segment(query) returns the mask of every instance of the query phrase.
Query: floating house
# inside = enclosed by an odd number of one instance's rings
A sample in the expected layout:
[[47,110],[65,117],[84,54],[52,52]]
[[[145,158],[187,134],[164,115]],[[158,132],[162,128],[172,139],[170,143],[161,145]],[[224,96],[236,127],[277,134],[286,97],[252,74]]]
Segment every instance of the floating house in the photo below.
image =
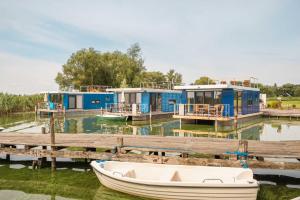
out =
[[138,88],[113,88],[107,89],[107,92],[111,92],[114,93],[113,103],[107,105],[107,112],[114,112],[123,113],[127,115],[133,119],[131,120],[144,120],[150,117],[156,118],[164,116],[172,116],[176,108],[176,105],[181,103],[182,99],[182,92],[178,90],[163,89],[153,88],[145,88],[142,87]]
[[42,92],[44,95],[44,102],[39,103],[37,111],[41,114],[46,113],[74,113],[93,112],[91,111],[99,112],[99,110],[105,109],[107,104],[113,103],[113,99],[114,95],[113,93],[107,92],[105,90],[95,89],[97,87],[92,87],[89,89],[84,90],[85,87],[81,87],[80,91],[62,91],[46,92]]
[[189,120],[193,120],[218,121],[233,121],[233,119],[240,119],[253,116],[260,115],[260,108],[259,103],[260,91],[258,88],[238,85],[235,85],[223,83],[224,84],[204,85],[197,85],[179,86],[175,86],[174,89],[182,92],[182,104],[179,105],[178,110],[174,118]]

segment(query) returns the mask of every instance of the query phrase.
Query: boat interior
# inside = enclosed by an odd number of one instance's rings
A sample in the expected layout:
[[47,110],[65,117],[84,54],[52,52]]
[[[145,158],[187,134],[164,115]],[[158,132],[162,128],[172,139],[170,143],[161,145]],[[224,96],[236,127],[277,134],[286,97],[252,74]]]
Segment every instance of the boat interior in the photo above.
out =
[[249,169],[238,168],[218,167],[195,166],[173,165],[156,164],[144,163],[133,163],[121,162],[107,161],[103,166],[104,170],[108,171],[114,176],[131,178],[139,180],[147,181],[170,182],[187,182],[191,183],[216,184],[220,184],[224,183],[228,184],[241,183],[249,183],[253,182],[253,172]]

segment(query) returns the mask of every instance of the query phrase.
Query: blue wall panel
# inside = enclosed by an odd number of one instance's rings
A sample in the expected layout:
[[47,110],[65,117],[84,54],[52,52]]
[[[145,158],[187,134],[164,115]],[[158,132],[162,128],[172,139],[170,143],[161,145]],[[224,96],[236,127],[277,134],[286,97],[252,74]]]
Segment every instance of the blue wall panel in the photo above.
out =
[[[226,89],[222,90],[222,101],[221,99],[222,104],[229,104],[229,116],[234,116],[234,90],[232,89]],[[224,109],[224,113],[223,113],[225,116],[226,112],[226,107]]]
[[143,92],[142,95],[141,104],[143,104],[142,109],[141,107],[141,112],[144,113],[148,113],[150,110],[150,105],[149,107],[150,103],[150,93],[146,92]]
[[[105,109],[107,103],[113,103],[113,94],[83,94],[83,109],[101,109],[101,108]],[[91,102],[93,101],[100,101],[100,103],[99,104],[93,103]]]
[[181,102],[179,103],[183,104],[187,104],[187,92],[186,91],[182,91],[181,96]]
[[174,104],[168,100],[175,100],[175,104],[177,104],[181,103],[181,93],[164,93],[160,94],[162,95],[162,112],[174,112]]
[[63,94],[63,105],[66,110],[69,108],[69,103],[68,99],[69,95],[67,94]]

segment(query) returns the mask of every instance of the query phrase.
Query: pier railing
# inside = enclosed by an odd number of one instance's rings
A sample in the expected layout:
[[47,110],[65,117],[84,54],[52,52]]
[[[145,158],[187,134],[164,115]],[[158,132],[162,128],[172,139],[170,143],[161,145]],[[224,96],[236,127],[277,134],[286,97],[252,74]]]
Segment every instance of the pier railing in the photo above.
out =
[[228,104],[218,104],[214,105],[204,104],[177,104],[175,108],[176,108],[174,114],[174,115],[187,116],[194,116],[213,117],[230,117],[230,105]]

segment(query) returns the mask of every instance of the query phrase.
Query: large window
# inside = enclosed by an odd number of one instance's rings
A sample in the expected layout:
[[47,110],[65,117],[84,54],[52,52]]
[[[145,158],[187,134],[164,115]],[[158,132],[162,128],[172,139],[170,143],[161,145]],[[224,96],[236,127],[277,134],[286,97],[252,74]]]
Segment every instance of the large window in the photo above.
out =
[[204,104],[208,104],[213,105],[214,103],[213,92],[209,91],[208,93],[207,91],[203,94],[205,94],[204,97]]
[[220,91],[215,91],[214,94],[214,104],[221,104],[222,102],[221,103],[222,96],[222,92]]
[[125,103],[128,104],[135,104],[136,102],[136,94],[134,93],[125,93]]
[[204,102],[204,92],[200,91],[201,92],[195,92],[195,104],[203,104]]
[[187,92],[188,105],[189,104],[194,104],[195,102],[195,97],[194,99],[195,95],[194,92]]

